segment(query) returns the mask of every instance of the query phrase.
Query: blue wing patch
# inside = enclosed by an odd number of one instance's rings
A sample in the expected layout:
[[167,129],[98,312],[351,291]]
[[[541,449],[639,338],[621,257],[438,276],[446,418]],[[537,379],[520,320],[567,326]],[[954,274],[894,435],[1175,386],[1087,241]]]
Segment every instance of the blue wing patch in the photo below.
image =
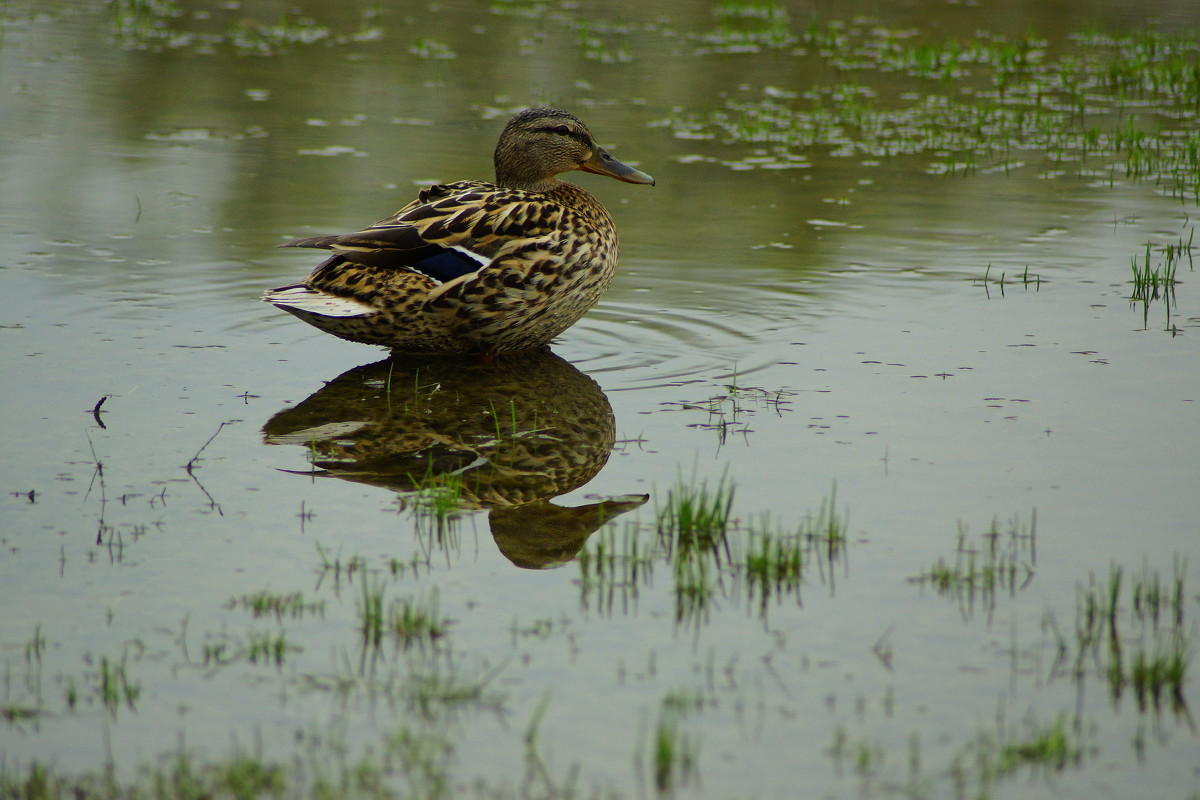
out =
[[435,252],[413,261],[408,264],[410,268],[443,283],[448,282],[464,275],[477,271],[491,261],[459,247],[448,248],[434,247]]

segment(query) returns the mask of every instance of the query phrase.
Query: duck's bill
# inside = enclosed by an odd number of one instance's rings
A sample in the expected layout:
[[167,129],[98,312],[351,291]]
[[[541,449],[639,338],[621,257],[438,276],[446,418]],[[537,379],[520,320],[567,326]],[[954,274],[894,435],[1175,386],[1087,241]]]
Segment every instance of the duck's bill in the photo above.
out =
[[596,147],[591,158],[580,165],[579,169],[586,172],[608,176],[626,182],[636,184],[655,185],[653,177],[616,159],[601,147]]

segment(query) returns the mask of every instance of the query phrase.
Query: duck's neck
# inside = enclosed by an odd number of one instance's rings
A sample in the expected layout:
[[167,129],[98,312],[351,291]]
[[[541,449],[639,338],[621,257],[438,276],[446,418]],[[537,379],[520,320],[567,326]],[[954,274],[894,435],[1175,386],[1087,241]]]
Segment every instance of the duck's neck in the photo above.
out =
[[524,151],[519,144],[507,141],[502,138],[494,154],[495,177],[497,185],[534,192],[550,192],[562,183],[552,174],[547,174],[543,166],[538,164],[538,159],[529,157],[529,153]]
[[565,185],[565,182],[559,180],[553,176],[547,178],[529,179],[504,175],[498,171],[496,177],[496,183],[500,186],[538,193],[551,193],[556,189]]
[[508,168],[496,163],[496,183],[501,186],[528,191],[544,193],[550,192],[563,184],[553,175],[547,176],[539,175],[535,172],[522,171],[518,169]]

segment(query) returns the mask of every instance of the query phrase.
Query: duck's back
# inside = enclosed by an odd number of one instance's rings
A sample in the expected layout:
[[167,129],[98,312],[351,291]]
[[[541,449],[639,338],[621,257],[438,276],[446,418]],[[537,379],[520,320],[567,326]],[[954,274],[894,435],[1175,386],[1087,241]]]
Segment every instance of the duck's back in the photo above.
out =
[[464,181],[431,186],[398,212],[355,234],[306,240],[335,252],[303,282],[310,290],[363,304],[363,315],[347,315],[327,323],[305,319],[334,334],[407,352],[436,352],[450,349],[495,352],[543,347],[590,309],[613,279],[619,252],[616,230],[607,210],[586,191],[565,181],[546,193],[507,188],[480,181]]

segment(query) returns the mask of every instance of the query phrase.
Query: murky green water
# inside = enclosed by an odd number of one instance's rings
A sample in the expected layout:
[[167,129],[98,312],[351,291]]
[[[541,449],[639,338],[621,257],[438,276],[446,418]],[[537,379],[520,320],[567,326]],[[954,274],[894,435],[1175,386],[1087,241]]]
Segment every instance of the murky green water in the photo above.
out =
[[[39,762],[61,777],[93,774],[111,764],[127,783],[182,752],[214,770],[239,753],[281,765],[300,794],[327,780],[340,796],[377,793],[346,775],[380,777],[401,796],[1008,797],[1194,797],[1200,774],[1195,720],[1200,505],[1195,498],[1200,390],[1191,236],[1196,210],[1197,11],[1187,3],[962,4],[552,3],[498,1],[432,4],[7,3],[0,14],[0,327],[4,437],[0,589],[0,754],[6,790]],[[577,175],[612,211],[622,235],[622,270],[603,302],[544,355],[489,365],[384,361],[381,350],[337,341],[257,301],[261,290],[303,277],[313,255],[272,249],[284,238],[355,229],[397,208],[428,181],[489,176],[495,135],[513,109],[549,102],[577,112],[611,151],[659,179],[652,190]],[[660,520],[683,495],[679,484],[735,493],[725,535],[674,533]],[[1178,257],[1174,293],[1131,304],[1131,261],[1147,258],[1155,269]],[[386,624],[427,614],[445,622],[434,637],[373,630],[362,604],[378,597]],[[466,474],[457,505],[444,483],[416,492],[411,475],[433,455],[434,471]],[[755,572],[764,534],[797,560]],[[674,749],[660,770],[654,743],[659,732]]]

